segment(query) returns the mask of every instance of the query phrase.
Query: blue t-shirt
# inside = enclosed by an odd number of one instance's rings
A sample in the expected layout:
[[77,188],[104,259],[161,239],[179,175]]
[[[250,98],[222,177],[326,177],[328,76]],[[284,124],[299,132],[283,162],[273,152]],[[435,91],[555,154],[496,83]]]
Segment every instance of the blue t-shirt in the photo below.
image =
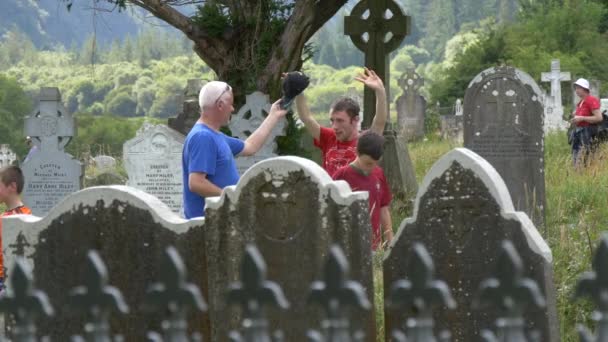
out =
[[244,142],[238,139],[227,136],[221,132],[217,132],[202,123],[197,123],[193,127],[186,138],[184,145],[182,158],[183,184],[184,189],[183,196],[184,214],[186,218],[190,218],[204,216],[205,198],[189,190],[189,174],[193,172],[205,173],[208,180],[220,188],[236,184],[239,180],[239,176],[234,156],[240,153],[244,147]]

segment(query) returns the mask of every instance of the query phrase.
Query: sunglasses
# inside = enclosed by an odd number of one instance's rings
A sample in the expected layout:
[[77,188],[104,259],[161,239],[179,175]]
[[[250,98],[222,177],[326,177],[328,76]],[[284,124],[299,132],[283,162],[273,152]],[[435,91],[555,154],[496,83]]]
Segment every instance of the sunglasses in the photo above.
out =
[[215,105],[219,105],[218,104],[222,96],[227,92],[231,90],[230,86],[227,84],[226,83],[226,88],[224,90],[218,97],[215,102]]

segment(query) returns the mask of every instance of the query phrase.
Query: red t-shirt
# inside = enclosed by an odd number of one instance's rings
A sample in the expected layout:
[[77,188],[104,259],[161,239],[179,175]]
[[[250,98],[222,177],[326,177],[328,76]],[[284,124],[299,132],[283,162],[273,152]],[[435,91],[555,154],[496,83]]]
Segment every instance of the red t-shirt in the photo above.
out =
[[[593,116],[592,111],[600,108],[600,101],[594,96],[589,95],[579,102],[576,108],[576,116]],[[591,125],[591,123],[584,121],[577,123],[577,127],[583,127]]]
[[31,210],[27,207],[22,205],[22,206],[17,207],[10,210],[5,211],[4,213],[0,214],[0,279],[1,281],[4,277],[3,252],[2,249],[2,222],[1,218],[3,217],[15,215],[20,214],[27,214],[31,215],[32,214]]
[[314,145],[318,147],[322,150],[323,167],[331,177],[339,169],[349,164],[355,160],[357,156],[356,151],[357,139],[344,142],[338,141],[334,130],[326,127],[320,127],[320,138],[314,140]]
[[372,229],[372,247],[375,251],[382,241],[382,237],[380,229],[380,216],[381,208],[389,205],[392,199],[392,195],[383,171],[380,167],[376,167],[369,175],[365,175],[358,169],[350,165],[347,165],[337,170],[333,177],[334,180],[345,180],[350,186],[353,191],[367,191],[369,194],[369,206]]

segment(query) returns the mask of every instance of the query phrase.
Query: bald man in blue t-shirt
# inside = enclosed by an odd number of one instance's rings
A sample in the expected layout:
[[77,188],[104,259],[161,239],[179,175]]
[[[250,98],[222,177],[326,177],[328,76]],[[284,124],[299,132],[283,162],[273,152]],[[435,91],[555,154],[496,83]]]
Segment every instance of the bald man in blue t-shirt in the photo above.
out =
[[182,159],[184,192],[184,214],[186,218],[190,218],[204,216],[205,197],[219,196],[223,188],[230,185],[234,185],[238,182],[239,176],[234,156],[249,156],[255,154],[262,146],[274,127],[285,115],[287,111],[280,108],[279,100],[273,104],[269,114],[262,124],[244,141],[227,136],[219,131],[221,127],[227,124],[234,110],[233,103],[234,99],[231,87],[224,82],[212,81],[203,86],[199,95],[199,103],[201,110],[201,116],[189,133],[185,140]]

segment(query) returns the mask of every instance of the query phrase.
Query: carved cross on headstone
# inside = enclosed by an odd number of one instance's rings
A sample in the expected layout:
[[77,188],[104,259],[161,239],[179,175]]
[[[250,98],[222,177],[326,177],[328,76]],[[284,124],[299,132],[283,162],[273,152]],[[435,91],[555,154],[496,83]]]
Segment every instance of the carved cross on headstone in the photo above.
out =
[[[387,95],[390,99],[389,88],[389,53],[397,48],[410,31],[411,21],[410,17],[405,15],[399,5],[393,0],[361,0],[353,9],[350,16],[345,17],[344,25],[345,35],[349,35],[355,46],[365,54],[365,66],[375,71],[385,84]],[[364,119],[363,128],[369,128],[374,117],[370,114],[375,112],[375,96],[374,91],[366,87],[364,91],[364,111],[367,115]],[[385,39],[390,36],[390,40]]]
[[121,292],[116,288],[108,285],[108,274],[107,269],[99,254],[95,251],[88,252],[88,261],[84,275],[84,284],[75,288],[70,291],[71,306],[75,309],[89,314],[90,320],[85,326],[86,340],[91,341],[112,341],[109,325],[109,315],[111,311],[115,310],[123,313],[127,313],[129,309],[123,298]]
[[39,100],[39,105],[36,111],[25,119],[25,134],[31,137],[34,144],[42,151],[46,151],[50,152],[57,151],[63,151],[66,146],[74,135],[74,124],[73,119],[61,102],[61,95],[57,88],[41,88]]
[[[167,320],[163,321],[162,327],[164,334],[162,338],[160,334],[154,333],[150,334],[151,339],[155,341],[168,341],[172,338],[181,341],[189,341],[188,331],[187,312],[192,309],[200,311],[205,311],[207,307],[205,302],[197,286],[187,282],[187,272],[183,261],[174,247],[169,247],[166,250],[162,263],[160,275],[161,279],[159,283],[155,283],[149,288],[146,299],[146,306],[167,313]],[[197,334],[191,340],[197,340]]]
[[27,240],[23,232],[19,232],[16,239],[16,243],[10,244],[9,243],[9,248],[11,248],[13,252],[13,254],[18,256],[21,257],[25,257],[25,248],[27,247],[31,247],[30,243]]
[[524,133],[515,126],[520,123],[515,121],[519,119],[514,115],[510,115],[516,110],[520,110],[516,107],[519,105],[518,100],[518,94],[510,89],[506,91],[502,80],[496,79],[493,81],[498,83],[497,88],[488,93],[484,97],[487,104],[495,104],[495,110],[494,112],[495,118],[492,123],[487,125],[486,129],[494,125],[495,129],[495,137],[497,138],[504,134],[508,126],[509,127],[521,133]]
[[397,341],[404,341],[411,339],[414,341],[431,341],[435,340],[433,331],[434,323],[431,310],[433,305],[443,305],[450,309],[456,308],[456,303],[452,296],[449,288],[445,282],[434,279],[434,265],[430,255],[422,243],[415,243],[412,248],[407,272],[409,279],[404,279],[398,280],[393,283],[389,300],[389,306],[394,307],[404,306],[407,309],[414,309],[417,317],[410,318],[404,326],[408,326],[408,331],[409,339],[405,338],[405,333],[401,331],[395,331],[394,336]]
[[571,80],[571,76],[570,72],[560,72],[560,62],[557,58],[551,61],[551,72],[545,72],[541,73],[541,82],[551,82],[551,96],[553,102],[551,106],[556,110],[561,113],[563,113],[562,103],[561,88],[561,82]]
[[[349,306],[357,307],[363,309],[369,309],[371,305],[366,296],[365,291],[361,284],[348,279],[349,265],[341,249],[338,245],[333,245],[330,250],[330,255],[324,270],[324,281],[314,281],[311,288],[310,300],[321,304],[324,308],[327,314],[328,318],[323,324],[327,331],[328,341],[330,336],[335,338],[330,341],[346,341],[351,340],[351,334],[349,321],[344,309]],[[323,341],[324,339],[318,333],[312,332],[311,341]]]
[[10,277],[11,290],[5,295],[0,298],[0,312],[12,314],[16,323],[12,335],[13,341],[37,341],[36,332],[35,319],[39,316],[44,316],[49,317],[53,316],[54,312],[46,294],[42,291],[35,289],[31,270],[27,263],[22,259],[18,258],[14,266],[14,270]]
[[289,303],[285,297],[281,288],[279,285],[266,279],[266,265],[258,249],[253,245],[248,245],[242,262],[241,281],[234,282],[229,287],[227,298],[228,303],[238,304],[241,308],[244,316],[242,322],[242,334],[235,331],[231,332],[230,337],[232,341],[271,341],[268,329],[268,323],[264,313],[264,307],[269,304],[283,309],[289,308]]
[[[474,299],[473,306],[480,309],[493,305],[503,311],[503,316],[496,319],[498,332],[497,336],[501,336],[503,341],[528,341],[524,330],[525,322],[522,315],[524,308],[528,305],[543,309],[546,305],[545,299],[536,282],[532,279],[524,277],[525,266],[514,246],[509,240],[504,240],[502,244],[502,253],[499,257],[494,277],[483,280],[479,286],[479,290]],[[489,331],[482,331],[482,335],[490,337],[494,335]]]

